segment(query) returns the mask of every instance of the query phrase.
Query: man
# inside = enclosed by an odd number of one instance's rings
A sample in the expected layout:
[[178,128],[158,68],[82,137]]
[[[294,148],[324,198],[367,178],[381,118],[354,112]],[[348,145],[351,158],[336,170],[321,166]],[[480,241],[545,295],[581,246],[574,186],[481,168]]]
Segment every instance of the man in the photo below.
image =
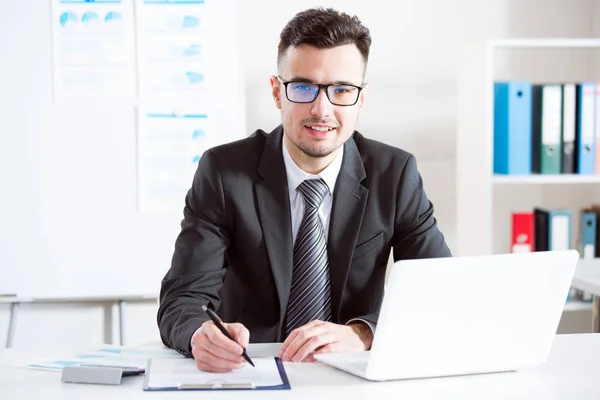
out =
[[[363,83],[371,41],[369,32],[357,18],[329,9],[311,9],[296,15],[282,31],[278,51],[278,75],[270,78],[274,102],[281,111],[282,124],[270,133],[257,130],[251,137],[208,150],[203,156],[186,199],[181,232],[177,239],[171,268],[162,282],[158,322],[163,343],[195,359],[199,369],[217,372],[228,371],[243,366],[242,349],[250,342],[283,342],[280,357],[285,361],[314,360],[313,354],[325,352],[364,350],[370,348],[382,298],[386,268],[391,248],[395,260],[452,256],[433,216],[433,206],[426,197],[414,157],[405,151],[366,138],[354,130],[359,111],[363,107],[368,87]],[[201,309],[204,304],[216,311],[235,340],[227,339]]]

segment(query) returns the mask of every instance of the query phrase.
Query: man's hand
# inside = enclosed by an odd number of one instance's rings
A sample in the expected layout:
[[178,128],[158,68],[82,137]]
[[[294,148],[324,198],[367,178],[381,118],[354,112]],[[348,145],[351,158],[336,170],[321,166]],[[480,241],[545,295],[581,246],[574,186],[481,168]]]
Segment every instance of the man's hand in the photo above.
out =
[[370,349],[373,338],[372,332],[368,325],[360,321],[347,325],[342,325],[316,320],[309,323],[292,331],[281,347],[279,357],[284,361],[290,361],[297,362],[304,361],[315,362],[313,354],[352,351],[361,351]]
[[192,338],[192,352],[198,369],[210,372],[226,372],[243,367],[246,362],[242,356],[243,348],[247,346],[249,342],[249,330],[241,324],[237,323],[223,324],[226,329],[232,336],[236,342],[232,341],[223,334],[212,321],[207,321],[202,324],[200,329],[195,332]]

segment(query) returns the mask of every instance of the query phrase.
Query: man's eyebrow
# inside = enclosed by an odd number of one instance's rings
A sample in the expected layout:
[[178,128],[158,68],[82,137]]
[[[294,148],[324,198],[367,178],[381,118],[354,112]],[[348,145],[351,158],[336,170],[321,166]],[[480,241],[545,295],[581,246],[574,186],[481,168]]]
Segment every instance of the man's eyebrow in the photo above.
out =
[[337,81],[331,82],[331,84],[342,85],[361,86],[359,85],[361,84],[357,85],[352,82],[343,80],[339,80],[341,81]]
[[310,83],[315,83],[315,82],[307,78],[299,76],[293,76],[289,81],[299,82]]
[[[295,76],[290,79],[290,81],[309,83],[312,83],[314,84],[317,83],[310,79],[303,77],[299,76]],[[344,85],[361,86],[356,84],[349,81],[343,80],[339,80],[337,81],[329,82],[329,84],[340,85]]]

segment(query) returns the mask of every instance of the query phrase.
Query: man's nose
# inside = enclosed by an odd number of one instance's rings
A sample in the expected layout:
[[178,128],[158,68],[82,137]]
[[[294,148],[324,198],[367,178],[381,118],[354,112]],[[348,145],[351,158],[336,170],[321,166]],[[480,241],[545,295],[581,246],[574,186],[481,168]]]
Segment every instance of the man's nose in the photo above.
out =
[[331,117],[333,113],[333,105],[328,99],[326,91],[323,89],[321,89],[318,94],[316,99],[313,101],[311,109],[311,114],[320,118]]

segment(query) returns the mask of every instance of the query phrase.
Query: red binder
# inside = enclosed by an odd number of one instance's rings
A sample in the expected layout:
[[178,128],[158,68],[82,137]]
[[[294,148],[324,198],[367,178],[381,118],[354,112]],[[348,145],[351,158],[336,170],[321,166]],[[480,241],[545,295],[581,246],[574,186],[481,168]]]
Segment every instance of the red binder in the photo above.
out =
[[512,214],[512,230],[511,249],[511,253],[519,253],[534,252],[534,212],[516,212]]

